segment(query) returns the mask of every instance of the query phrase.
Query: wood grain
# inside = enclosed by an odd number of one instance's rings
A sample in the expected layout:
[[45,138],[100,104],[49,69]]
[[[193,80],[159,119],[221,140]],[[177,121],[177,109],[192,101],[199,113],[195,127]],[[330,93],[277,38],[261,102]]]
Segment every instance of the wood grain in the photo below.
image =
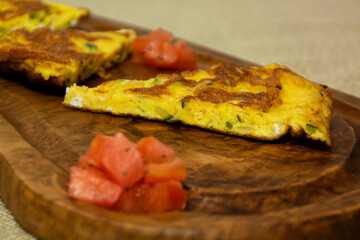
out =
[[[62,106],[64,90],[48,90],[29,85],[17,75],[0,77],[0,195],[21,225],[31,233],[43,239],[254,239],[282,238],[291,239],[353,239],[360,236],[360,145],[357,138],[360,132],[360,100],[334,90],[334,102],[336,114],[332,124],[332,135],[333,145],[330,149],[322,144],[302,138],[265,142],[224,135],[186,126],[139,119],[77,111]],[[113,134],[121,130],[130,140],[137,141],[142,137],[152,135],[174,148],[176,154],[185,160],[189,176],[184,183],[188,189],[189,200],[185,211],[151,215],[127,215],[103,209],[70,199],[66,193],[66,183],[70,166],[76,164],[79,155],[84,153],[95,134]],[[129,58],[125,63],[111,70],[108,79],[125,78],[147,79],[160,71],[147,67]],[[252,63],[191,44],[201,67],[205,68],[217,62],[230,62],[247,67]],[[131,27],[143,34],[147,30],[97,17],[93,17],[82,22],[82,28],[88,30],[104,30]],[[85,84],[94,86],[105,80],[95,77]]]

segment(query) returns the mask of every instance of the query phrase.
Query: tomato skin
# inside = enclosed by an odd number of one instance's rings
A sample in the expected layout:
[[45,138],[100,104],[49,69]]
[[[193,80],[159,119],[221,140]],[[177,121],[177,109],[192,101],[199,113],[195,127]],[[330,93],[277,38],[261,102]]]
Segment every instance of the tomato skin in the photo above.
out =
[[182,210],[185,206],[186,197],[186,193],[182,186],[180,182],[176,181],[168,181],[154,184],[150,195],[148,201],[148,213],[150,214],[163,212],[173,210]]
[[138,141],[137,148],[140,152],[145,164],[149,162],[156,163],[171,161],[173,159],[174,155],[174,150],[163,143],[156,138],[152,136],[142,138],[139,142]]
[[194,70],[198,68],[198,65],[194,56],[192,53],[191,49],[189,47],[184,41],[180,40],[181,41],[177,41],[174,45],[174,48],[177,49],[178,55],[176,62],[171,66],[169,67],[179,70]]
[[173,35],[173,34],[161,28],[159,28],[151,32],[146,37],[152,41],[156,41],[160,42],[169,43],[172,41]]
[[76,166],[72,166],[70,170],[70,179],[68,185],[68,195],[73,198],[107,208],[111,208],[115,203],[118,199],[123,189],[118,185],[86,169],[81,168]]
[[124,190],[121,194],[118,200],[114,206],[114,210],[116,210],[124,213],[141,214],[146,214],[148,211],[148,201],[149,197],[152,187],[151,185],[142,183],[139,183],[134,186],[130,188]]
[[137,36],[132,43],[132,47],[135,52],[143,54],[150,41],[152,41],[148,38],[144,36]]
[[90,144],[90,146],[86,153],[86,155],[88,158],[88,163],[95,167],[100,169],[104,169],[102,162],[103,157],[105,152],[104,149],[111,145],[112,139],[112,137],[103,135],[96,135]]
[[159,163],[151,163],[145,164],[145,173],[144,182],[147,183],[155,183],[173,180],[181,181],[185,179],[187,174],[186,173],[186,168],[185,164],[182,159],[178,158],[174,158],[172,161]]
[[168,192],[170,201],[171,209],[176,210],[181,210],[185,208],[187,195],[180,181],[168,181],[167,184]]

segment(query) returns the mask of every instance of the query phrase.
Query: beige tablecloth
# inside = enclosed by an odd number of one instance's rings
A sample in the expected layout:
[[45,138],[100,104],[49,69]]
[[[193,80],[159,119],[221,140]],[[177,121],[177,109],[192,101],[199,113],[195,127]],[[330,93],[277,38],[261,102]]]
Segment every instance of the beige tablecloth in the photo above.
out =
[[[313,81],[325,84],[335,89],[360,97],[360,1],[356,0],[274,0],[270,1],[266,0],[239,1],[233,0],[105,0],[101,1],[97,0],[58,0],[56,2],[88,7],[95,14],[145,27],[151,29],[162,27],[172,32],[178,37],[263,65],[273,62],[288,66],[296,72]],[[21,239],[33,239],[33,237],[21,229],[2,202],[0,201],[0,240]]]

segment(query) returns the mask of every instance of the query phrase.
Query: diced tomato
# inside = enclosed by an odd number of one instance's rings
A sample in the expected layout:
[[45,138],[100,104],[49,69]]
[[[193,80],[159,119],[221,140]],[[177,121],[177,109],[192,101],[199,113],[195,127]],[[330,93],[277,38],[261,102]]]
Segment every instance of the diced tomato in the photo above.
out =
[[103,159],[103,163],[106,171],[119,185],[125,188],[132,186],[143,177],[144,171],[144,165],[140,154],[135,147],[127,148],[122,147],[118,147],[108,151],[108,155]]
[[111,137],[99,135],[94,138],[87,153],[79,158],[78,167],[72,167],[70,171],[70,179],[68,185],[68,193],[70,197],[104,207],[111,208],[124,213],[155,213],[173,210],[181,210],[185,205],[186,197],[186,193],[180,181],[185,179],[186,175],[186,170],[184,162],[179,158],[174,157],[174,151],[163,143],[154,137],[147,137],[143,138],[136,144],[132,143],[122,133],[118,133]]
[[80,156],[78,163],[80,168],[85,169],[103,178],[108,179],[110,179],[109,178],[105,172],[101,169],[97,168],[90,163],[94,161],[89,157],[86,155],[82,155],[84,156]]
[[148,203],[149,195],[151,191],[151,185],[149,184],[139,183],[132,187],[124,190],[121,194],[119,199],[115,205],[114,206],[114,210],[116,210],[125,213],[135,213],[139,214],[143,213],[144,214],[148,212]]
[[144,36],[139,36],[133,41],[132,45],[135,54],[141,54],[146,62],[149,66],[157,67],[165,69],[184,70],[193,70],[198,68],[195,57],[193,55],[188,45],[183,41],[178,41],[174,44],[171,44],[172,38],[172,34],[160,28]]
[[145,164],[145,173],[144,182],[147,183],[154,183],[172,180],[176,180],[181,181],[185,179],[187,174],[186,173],[186,169],[185,164],[182,159],[178,158],[174,158],[172,161],[159,163],[149,163]]
[[177,210],[181,210],[185,207],[186,201],[186,192],[182,185],[183,184],[179,181],[169,181],[165,183],[167,185],[170,201],[171,209]]
[[118,199],[121,193],[122,189],[119,185],[99,176],[88,170],[75,166],[70,168],[70,179],[68,185],[68,192],[69,196],[76,199],[94,204],[100,206],[109,208],[113,206]]
[[152,41],[156,41],[160,42],[169,43],[172,41],[173,35],[173,34],[161,28],[159,28],[151,32],[146,37]]
[[86,154],[89,158],[91,163],[96,167],[102,169],[113,179],[121,186],[125,188],[133,185],[139,180],[143,177],[144,167],[141,155],[136,148],[136,145],[127,139],[122,133],[118,133],[113,137],[101,135],[97,135],[92,142],[89,149]]
[[132,43],[132,46],[135,52],[139,53],[143,53],[150,42],[151,40],[148,38],[144,36],[138,36],[137,39],[136,37]]
[[88,163],[97,168],[102,169],[104,168],[102,162],[103,157],[105,152],[104,149],[111,145],[112,139],[112,137],[103,135],[96,135],[92,141],[89,148],[86,153]]
[[170,181],[164,182],[154,184],[148,199],[148,213],[156,213],[168,211],[173,210],[182,210],[185,205],[186,193],[182,186],[180,182],[176,181]]
[[178,70],[194,70],[198,68],[198,65],[194,56],[191,50],[187,44],[184,41],[180,40],[181,41],[177,41],[174,45],[174,48],[177,49],[178,54],[177,59],[175,62],[170,68],[174,68]]
[[153,41],[149,43],[144,52],[144,59],[146,63],[150,66],[164,68],[168,68],[173,65],[176,62],[178,54],[178,50],[168,43],[162,43]]
[[152,136],[142,138],[139,142],[138,141],[137,148],[140,152],[145,164],[149,162],[158,163],[163,162],[170,161],[173,159],[174,155],[174,150],[163,143],[156,138]]
[[136,37],[132,43],[132,46],[135,52],[140,53],[144,53],[145,49],[146,49],[150,42],[166,43],[170,43],[172,39],[172,34],[169,32],[160,28],[157,29],[145,36],[140,36]]
[[186,199],[186,192],[179,181],[169,181],[153,184],[140,183],[122,192],[118,200],[114,206],[114,210],[116,210],[125,213],[139,214],[156,213],[168,211],[173,210],[181,210],[184,208]]
[[113,137],[113,141],[109,145],[104,151],[102,162],[106,172],[121,186],[125,188],[132,186],[143,177],[144,171],[144,165],[141,156],[140,152],[136,149],[136,145],[130,141],[122,134],[118,133]]

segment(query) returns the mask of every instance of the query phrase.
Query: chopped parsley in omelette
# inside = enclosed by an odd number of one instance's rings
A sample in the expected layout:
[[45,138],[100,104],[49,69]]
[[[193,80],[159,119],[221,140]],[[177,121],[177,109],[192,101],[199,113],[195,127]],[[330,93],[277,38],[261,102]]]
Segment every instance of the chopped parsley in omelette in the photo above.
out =
[[122,62],[131,51],[131,42],[136,36],[134,31],[125,29],[117,31],[93,32],[86,32],[74,29],[60,30],[51,30],[48,28],[39,28],[29,32],[23,29],[14,30],[4,38],[0,39],[0,71],[5,72],[20,72],[25,73],[29,81],[44,85],[48,85],[58,87],[65,87],[77,83],[82,82],[94,73],[100,73],[118,63]]
[[219,64],[214,66],[207,71],[199,70],[177,74],[162,74],[148,80],[117,80],[107,82],[94,88],[75,85],[67,89],[64,102],[65,106],[96,112],[106,112],[118,115],[142,117],[148,119],[167,121],[179,121],[186,124],[230,134],[265,140],[272,140],[277,139],[289,133],[293,136],[307,135],[306,137],[324,142],[329,146],[331,145],[330,126],[333,114],[331,93],[327,87],[312,82],[296,74],[287,68],[276,64],[272,64],[264,67],[253,67],[245,68],[232,65]]
[[28,0],[0,0],[0,37],[4,36],[13,30],[21,28],[30,31],[40,27],[48,27],[52,29],[63,29],[73,27],[76,25],[79,19],[89,14],[88,10],[60,4],[54,3],[48,1]]

